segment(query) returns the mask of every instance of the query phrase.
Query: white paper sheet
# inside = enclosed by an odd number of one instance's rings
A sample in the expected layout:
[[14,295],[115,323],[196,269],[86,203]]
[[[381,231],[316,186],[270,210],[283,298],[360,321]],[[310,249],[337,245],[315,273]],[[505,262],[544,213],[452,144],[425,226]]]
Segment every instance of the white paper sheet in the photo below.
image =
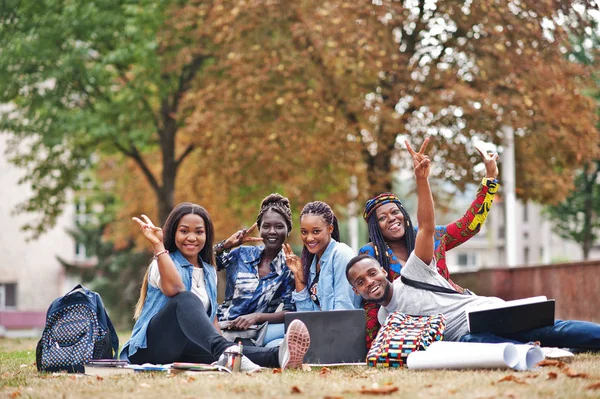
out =
[[528,370],[534,367],[536,363],[544,359],[544,354],[540,348],[528,345],[515,345],[511,343],[490,344],[482,343],[470,343],[437,341],[430,345],[426,351],[412,352],[407,359],[407,368],[412,369],[468,369],[491,368],[512,368],[518,370]]

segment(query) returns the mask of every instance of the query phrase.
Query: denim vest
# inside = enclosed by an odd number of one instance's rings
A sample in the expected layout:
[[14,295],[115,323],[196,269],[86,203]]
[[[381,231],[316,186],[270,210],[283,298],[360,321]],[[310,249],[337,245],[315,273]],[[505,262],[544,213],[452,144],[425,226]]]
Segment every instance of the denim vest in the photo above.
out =
[[[135,323],[130,340],[124,345],[120,357],[126,360],[128,356],[134,355],[138,349],[147,347],[147,339],[146,334],[148,326],[151,320],[165,305],[171,298],[163,294],[161,290],[148,284],[147,289],[147,293],[140,316]],[[210,312],[209,317],[211,321],[215,318],[217,310],[217,279],[215,267],[207,263],[203,262],[204,276],[205,285],[210,302]],[[190,291],[191,287],[193,269],[193,265],[178,251],[169,254],[182,278],[186,291]]]
[[[360,308],[361,301],[361,297],[354,292],[346,277],[346,267],[348,263],[355,255],[353,250],[345,244],[331,239],[329,244],[320,259],[321,268],[317,288],[317,296],[320,304],[320,308],[313,302],[308,291],[308,285],[300,292],[293,291],[292,296],[293,302],[295,302],[297,311],[316,311],[321,310],[325,311],[341,309],[351,309]],[[317,256],[315,256],[311,265],[310,272],[310,279],[308,279],[307,284],[314,280],[316,273]]]

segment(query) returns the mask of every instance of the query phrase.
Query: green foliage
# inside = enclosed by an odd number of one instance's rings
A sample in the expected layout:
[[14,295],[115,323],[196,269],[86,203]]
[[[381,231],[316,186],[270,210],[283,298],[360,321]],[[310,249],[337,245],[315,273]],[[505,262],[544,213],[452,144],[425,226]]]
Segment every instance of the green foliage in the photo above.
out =
[[25,226],[35,236],[52,226],[67,200],[66,189],[81,189],[78,173],[92,166],[92,154],[100,150],[107,153],[143,151],[156,146],[156,120],[151,106],[178,84],[176,76],[162,76],[160,67],[161,61],[156,34],[163,22],[166,1],[101,0],[90,2],[59,0],[9,0],[0,16],[0,104],[10,104],[0,112],[0,130],[12,133],[8,154],[10,160],[28,171],[21,182],[33,188],[33,196],[19,207],[20,211],[39,212],[44,215],[36,224]]

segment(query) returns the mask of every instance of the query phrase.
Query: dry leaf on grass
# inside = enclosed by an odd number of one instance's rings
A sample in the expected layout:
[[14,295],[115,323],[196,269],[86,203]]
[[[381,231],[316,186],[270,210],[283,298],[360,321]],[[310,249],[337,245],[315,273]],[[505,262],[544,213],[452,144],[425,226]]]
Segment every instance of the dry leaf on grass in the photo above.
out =
[[428,388],[434,387],[433,386],[433,384],[427,384],[423,387]]
[[9,395],[10,398],[16,398],[22,396],[21,391],[17,390],[18,391],[15,391],[10,394]]
[[96,380],[100,381],[104,380],[104,377],[98,375],[97,377],[96,375]]
[[377,388],[363,388],[358,391],[358,392],[362,394],[379,395],[386,395],[399,391],[399,388],[396,386],[383,386],[385,387]]
[[294,394],[298,394],[302,393],[302,391],[299,387],[294,385],[294,386],[291,387],[291,393]]
[[196,378],[192,376],[189,376],[186,380],[187,383],[190,383],[196,380]]
[[587,386],[586,389],[591,390],[600,390],[600,382],[597,382]]
[[566,375],[571,378],[582,378],[586,379],[590,378],[590,375],[586,373],[580,373],[572,370],[568,368],[566,368],[563,370]]
[[330,374],[331,374],[331,369],[330,369],[326,367],[322,367],[319,373],[322,376],[326,376]]
[[519,378],[514,376],[515,375],[507,375],[496,382],[514,382],[518,384],[527,384],[526,382]]
[[565,365],[565,363],[559,360],[547,359],[546,359],[537,363],[536,366],[542,367],[555,366],[559,368],[563,368]]
[[528,379],[533,379],[538,377],[540,375],[536,374],[526,374],[528,375],[524,375],[523,378]]
[[310,372],[312,370],[311,366],[310,366],[307,364],[302,364],[301,369],[303,370],[301,371]]
[[279,368],[274,368],[272,371],[273,374],[281,374],[282,372],[283,371]]
[[341,396],[335,396],[327,395],[322,398],[324,399],[343,399],[343,397]]
[[558,375],[556,372],[549,372],[547,376],[548,381],[549,380],[552,380],[557,379]]

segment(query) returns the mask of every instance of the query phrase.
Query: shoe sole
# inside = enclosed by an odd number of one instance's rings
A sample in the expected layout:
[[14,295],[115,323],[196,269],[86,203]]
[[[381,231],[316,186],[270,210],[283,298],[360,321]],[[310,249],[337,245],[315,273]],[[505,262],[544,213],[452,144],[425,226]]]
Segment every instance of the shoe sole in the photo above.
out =
[[304,323],[299,320],[293,320],[290,324],[286,335],[289,358],[286,364],[281,369],[292,369],[301,367],[306,353],[310,345],[310,336],[307,328]]

